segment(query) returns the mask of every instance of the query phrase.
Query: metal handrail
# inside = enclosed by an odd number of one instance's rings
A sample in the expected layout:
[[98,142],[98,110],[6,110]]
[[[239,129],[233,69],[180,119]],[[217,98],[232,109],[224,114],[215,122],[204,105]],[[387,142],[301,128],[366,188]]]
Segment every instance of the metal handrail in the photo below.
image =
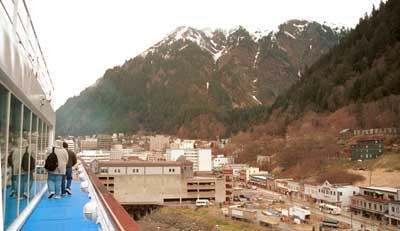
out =
[[90,182],[99,198],[100,202],[104,207],[112,222],[114,226],[115,230],[122,231],[142,231],[141,227],[140,227],[126,211],[122,206],[106,188],[103,184],[85,163],[82,158],[78,157],[78,158],[81,163]]

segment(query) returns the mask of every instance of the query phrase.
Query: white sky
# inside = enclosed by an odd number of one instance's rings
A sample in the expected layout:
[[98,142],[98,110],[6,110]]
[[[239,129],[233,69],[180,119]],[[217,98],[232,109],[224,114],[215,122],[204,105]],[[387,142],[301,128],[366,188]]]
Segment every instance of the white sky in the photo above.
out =
[[136,56],[160,40],[167,34],[179,26],[185,25],[200,28],[208,27],[230,29],[240,25],[250,28],[273,29],[278,25],[290,19],[303,19],[340,24],[350,27],[354,27],[365,12],[370,12],[373,4],[378,7],[380,0],[250,0],[243,1],[227,0],[131,0],[27,0],[30,10],[50,71],[55,87],[55,94],[54,103],[56,108],[60,107],[68,98],[79,94],[82,90],[91,85],[104,74],[105,70],[116,65],[122,65],[124,61]]

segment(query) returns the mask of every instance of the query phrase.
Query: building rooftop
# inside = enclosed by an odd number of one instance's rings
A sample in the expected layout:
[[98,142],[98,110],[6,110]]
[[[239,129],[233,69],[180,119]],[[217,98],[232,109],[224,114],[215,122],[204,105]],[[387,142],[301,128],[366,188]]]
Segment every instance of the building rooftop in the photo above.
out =
[[359,195],[354,195],[353,197],[363,198],[369,201],[372,201],[382,203],[386,203],[390,201],[386,199],[373,197],[374,196],[363,195],[357,194]]
[[400,188],[389,187],[381,186],[369,186],[367,187],[359,187],[361,188],[369,190],[373,190],[382,191],[394,193],[397,193]]
[[184,165],[182,164],[189,165],[193,165],[193,163],[189,161],[185,160],[186,161],[151,161],[131,160],[119,160],[99,161],[97,159],[97,163],[99,167],[173,167],[171,166],[178,167]]

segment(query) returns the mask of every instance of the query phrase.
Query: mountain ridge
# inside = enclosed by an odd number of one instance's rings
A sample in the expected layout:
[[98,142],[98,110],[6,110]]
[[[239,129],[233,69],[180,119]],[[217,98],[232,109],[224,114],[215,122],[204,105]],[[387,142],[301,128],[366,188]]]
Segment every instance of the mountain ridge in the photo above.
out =
[[69,99],[57,112],[58,133],[62,131],[67,134],[88,134],[102,132],[132,132],[140,130],[171,133],[191,137],[195,136],[206,137],[225,136],[231,132],[229,126],[217,115],[234,109],[262,105],[271,105],[277,96],[300,78],[302,71],[322,54],[326,52],[338,42],[342,35],[326,26],[314,22],[291,20],[280,26],[277,32],[270,31],[267,35],[260,33],[250,34],[242,25],[227,33],[215,29],[213,33],[201,31],[191,27],[179,27],[159,42],[137,56],[127,61],[122,65],[111,68],[92,86],[82,91],[80,95]]

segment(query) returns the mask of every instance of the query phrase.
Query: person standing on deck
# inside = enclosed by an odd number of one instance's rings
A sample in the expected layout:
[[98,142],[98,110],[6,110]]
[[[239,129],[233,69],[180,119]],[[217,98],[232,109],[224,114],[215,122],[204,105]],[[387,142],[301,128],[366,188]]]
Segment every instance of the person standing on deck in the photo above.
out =
[[50,155],[52,155],[53,150],[57,158],[57,168],[56,166],[54,170],[48,170],[48,189],[49,193],[48,198],[52,198],[53,196],[56,200],[61,198],[61,184],[62,178],[66,173],[66,167],[68,160],[68,155],[67,151],[63,148],[62,149],[61,141],[57,140],[56,142],[56,146],[51,149],[48,153],[49,153],[46,157],[46,163],[48,160]]
[[[77,159],[76,155],[73,151],[68,148],[68,144],[65,142],[63,142],[63,148],[67,151],[68,155],[68,161],[66,167],[66,173],[62,178],[61,185],[62,195],[65,195],[67,192],[68,196],[72,194],[71,190],[72,172],[72,167],[77,163]],[[65,184],[65,179],[67,182],[66,186]]]

